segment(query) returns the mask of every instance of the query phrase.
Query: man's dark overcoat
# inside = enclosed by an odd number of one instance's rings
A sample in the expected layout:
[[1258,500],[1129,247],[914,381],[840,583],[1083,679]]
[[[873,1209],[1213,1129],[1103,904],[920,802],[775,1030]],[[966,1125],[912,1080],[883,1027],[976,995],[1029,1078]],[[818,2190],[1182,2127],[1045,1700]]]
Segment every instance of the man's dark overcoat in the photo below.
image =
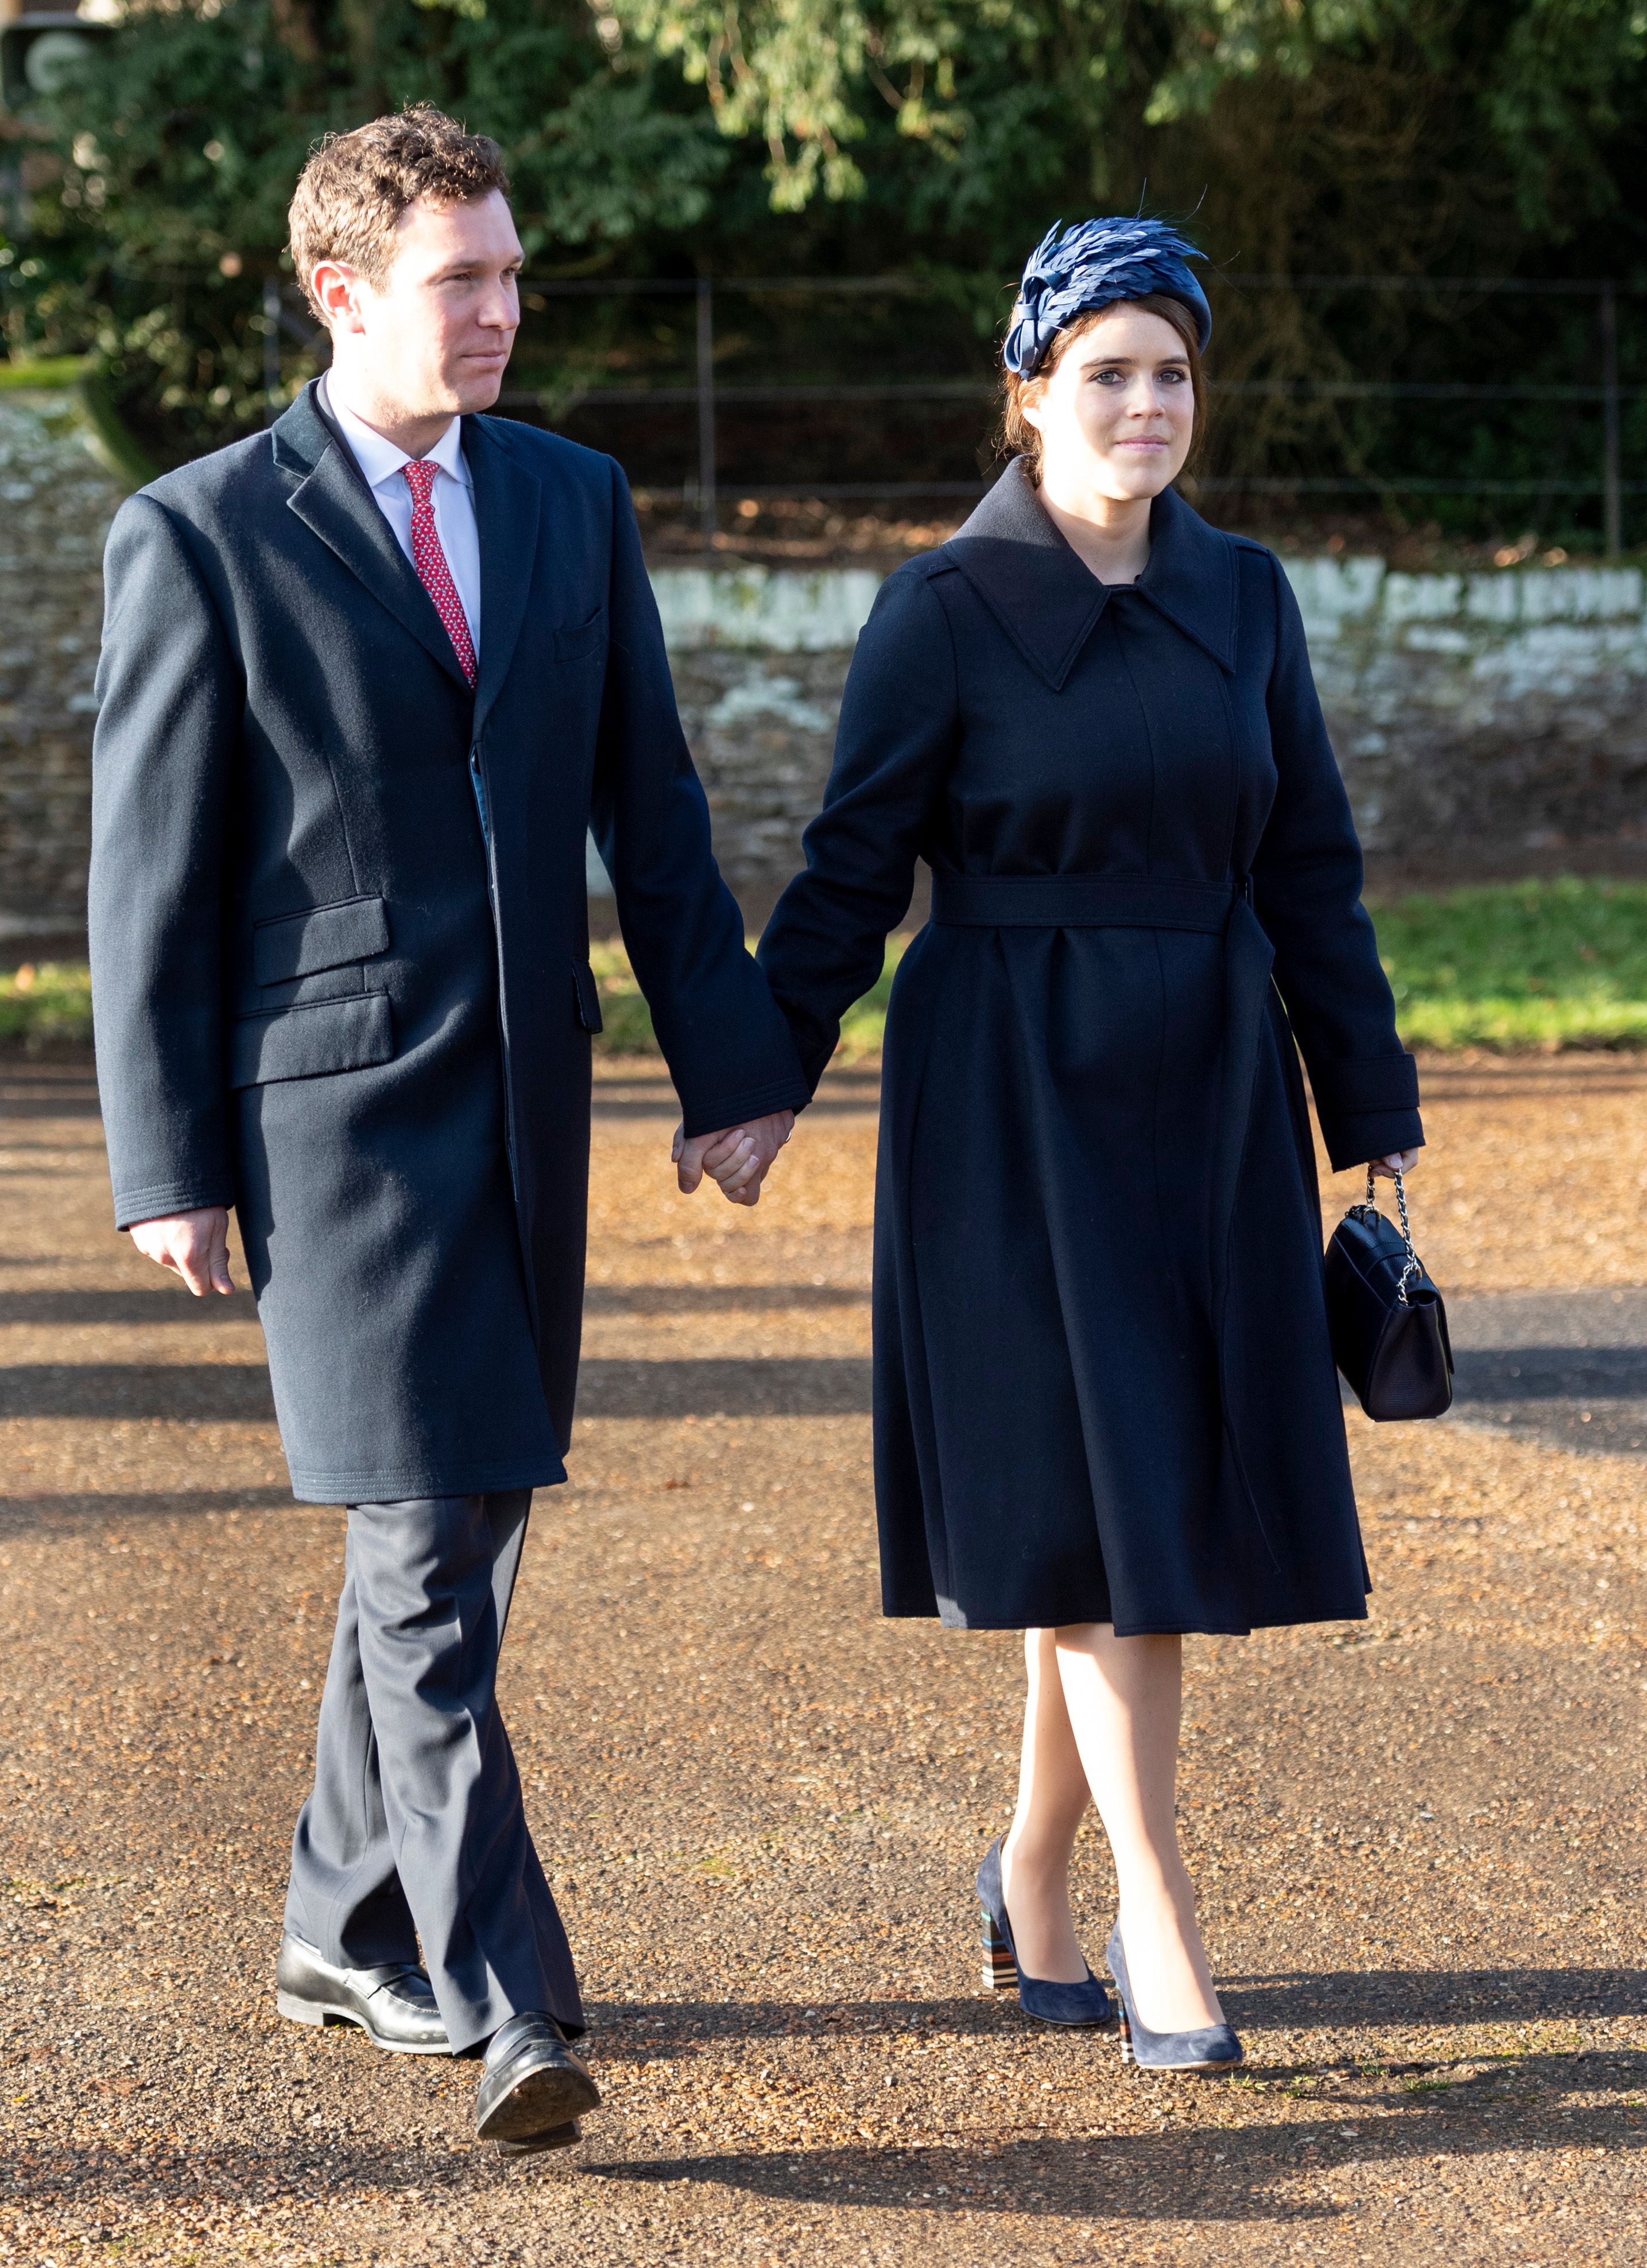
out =
[[94,769],[91,928],[98,1062],[119,1224],[212,1204],[235,1206],[264,1328],[291,1484],[300,1499],[370,1502],[505,1491],[562,1479],[577,1370],[585,1222],[591,1033],[600,1020],[588,958],[585,832],[592,822],[691,1135],[805,1101],[790,1039],[744,945],[741,918],[710,856],[708,808],[679,729],[661,635],[625,483],[612,460],[518,423],[464,419],[482,563],[478,686],[469,688],[436,609],[311,387],[268,432],[169,474],[124,504],[112,530]]
[[1256,1624],[1364,1615],[1366,1580],[1324,1307],[1319,1198],[1295,1034],[1336,1168],[1420,1142],[1416,1086],[1360,896],[1361,854],[1312,681],[1299,613],[1277,561],[1259,545],[1215,531],[1171,490],[1152,508],[1150,562],[1135,586],[1102,585],[1058,533],[1018,462],[950,543],[896,571],[882,590],[853,662],[824,809],[806,835],[807,867],[780,901],[760,955],[814,1080],[829,1057],[842,1011],[872,983],[923,857],[934,867],[933,916],[900,965],[888,1016],[877,1212],[874,1403],[886,1611],[993,1628],[1112,1620],[1117,1631],[1243,1631]]

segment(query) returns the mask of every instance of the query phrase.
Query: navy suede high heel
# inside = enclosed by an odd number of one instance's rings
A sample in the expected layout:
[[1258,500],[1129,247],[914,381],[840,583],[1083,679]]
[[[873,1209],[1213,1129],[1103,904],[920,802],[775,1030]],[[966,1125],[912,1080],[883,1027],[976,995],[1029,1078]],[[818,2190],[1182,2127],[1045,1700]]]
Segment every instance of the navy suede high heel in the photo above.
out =
[[1003,1895],[1000,1857],[1002,1838],[997,1837],[988,1851],[976,1876],[976,1891],[982,1911],[983,1984],[987,1990],[1005,1991],[1016,1985],[1023,2012],[1041,2021],[1071,2027],[1099,2027],[1110,2022],[1114,2013],[1107,1992],[1089,1969],[1084,1983],[1032,1979],[1018,1966]]
[[1122,2063],[1136,2063],[1140,2068],[1179,2072],[1211,2071],[1233,2067],[1244,2059],[1244,2051],[1237,2035],[1227,2023],[1178,2033],[1154,2033],[1138,2021],[1126,1970],[1119,1922],[1110,1938],[1106,1960],[1121,2002],[1120,2033]]

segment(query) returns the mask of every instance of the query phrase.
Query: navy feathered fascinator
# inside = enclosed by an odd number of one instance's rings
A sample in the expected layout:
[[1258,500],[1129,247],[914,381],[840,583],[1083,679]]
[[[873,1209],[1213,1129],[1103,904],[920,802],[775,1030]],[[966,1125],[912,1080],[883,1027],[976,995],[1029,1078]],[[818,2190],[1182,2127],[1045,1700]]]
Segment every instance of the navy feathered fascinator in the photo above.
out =
[[1078,316],[1112,304],[1155,292],[1181,300],[1195,317],[1199,349],[1204,352],[1210,336],[1211,314],[1204,292],[1187,263],[1206,256],[1167,224],[1143,217],[1092,219],[1064,229],[1062,221],[1054,225],[1026,263],[1003,351],[1006,368],[1025,378],[1036,372],[1057,333]]

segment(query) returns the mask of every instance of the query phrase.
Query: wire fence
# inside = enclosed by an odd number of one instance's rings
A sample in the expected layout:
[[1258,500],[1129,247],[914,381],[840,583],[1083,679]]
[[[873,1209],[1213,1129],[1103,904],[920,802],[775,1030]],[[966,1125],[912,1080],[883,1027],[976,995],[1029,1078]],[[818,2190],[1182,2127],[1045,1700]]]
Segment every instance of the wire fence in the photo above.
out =
[[[728,337],[724,313],[776,302],[863,308],[940,298],[943,288],[917,276],[716,276],[607,279],[522,278],[523,304],[539,317],[587,306],[636,310],[660,302],[676,314],[659,352],[688,366],[663,384],[567,372],[602,357],[536,329],[534,347],[556,367],[550,382],[511,384],[499,407],[562,430],[629,420],[633,446],[614,450],[627,460],[637,446],[655,470],[660,449],[674,454],[678,477],[643,481],[652,503],[685,508],[712,539],[728,494],[759,506],[776,498],[901,503],[973,499],[989,488],[987,434],[999,383],[981,366],[975,377],[895,375],[871,379],[728,375],[726,364],[762,359],[746,337]],[[1210,471],[1197,477],[1197,490],[1210,496],[1361,499],[1386,504],[1411,497],[1599,501],[1600,549],[1615,558],[1624,545],[1626,498],[1647,493],[1647,480],[1625,477],[1625,412],[1647,401],[1647,387],[1621,380],[1620,302],[1641,299],[1643,288],[1612,280],[1453,276],[1212,276],[1212,293],[1283,293],[1300,298],[1374,295],[1448,309],[1456,335],[1460,310],[1484,310],[1496,301],[1589,303],[1592,320],[1543,348],[1576,356],[1587,374],[1566,379],[1210,377],[1209,393],[1231,404],[1529,406],[1594,419],[1585,443],[1565,426],[1549,438],[1548,462],[1526,470],[1424,471],[1361,462],[1332,469]],[[922,408],[948,415],[954,453],[972,438],[974,477],[820,478],[798,468],[784,479],[752,477],[727,464],[726,431],[755,409],[789,414],[790,456],[817,449],[817,430],[794,426],[793,413],[879,408],[900,416]],[[271,280],[263,291],[264,376],[271,415],[284,397],[281,337],[316,346],[312,324],[293,312],[290,293]],[[982,365],[988,350],[974,325],[970,358]],[[1517,453],[1540,458],[1542,445],[1536,429]]]

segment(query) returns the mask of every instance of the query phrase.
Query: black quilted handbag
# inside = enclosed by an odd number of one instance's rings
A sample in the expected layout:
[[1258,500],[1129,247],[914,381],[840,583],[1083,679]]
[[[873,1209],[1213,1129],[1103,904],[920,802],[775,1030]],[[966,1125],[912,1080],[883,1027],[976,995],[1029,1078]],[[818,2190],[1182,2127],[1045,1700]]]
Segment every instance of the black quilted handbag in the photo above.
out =
[[1350,1207],[1328,1243],[1325,1265],[1329,1329],[1335,1360],[1371,1419],[1385,1421],[1434,1418],[1445,1412],[1452,1398],[1453,1362],[1443,1300],[1414,1250],[1401,1174],[1393,1176],[1401,1230],[1376,1211],[1373,1174],[1369,1169],[1366,1200]]

